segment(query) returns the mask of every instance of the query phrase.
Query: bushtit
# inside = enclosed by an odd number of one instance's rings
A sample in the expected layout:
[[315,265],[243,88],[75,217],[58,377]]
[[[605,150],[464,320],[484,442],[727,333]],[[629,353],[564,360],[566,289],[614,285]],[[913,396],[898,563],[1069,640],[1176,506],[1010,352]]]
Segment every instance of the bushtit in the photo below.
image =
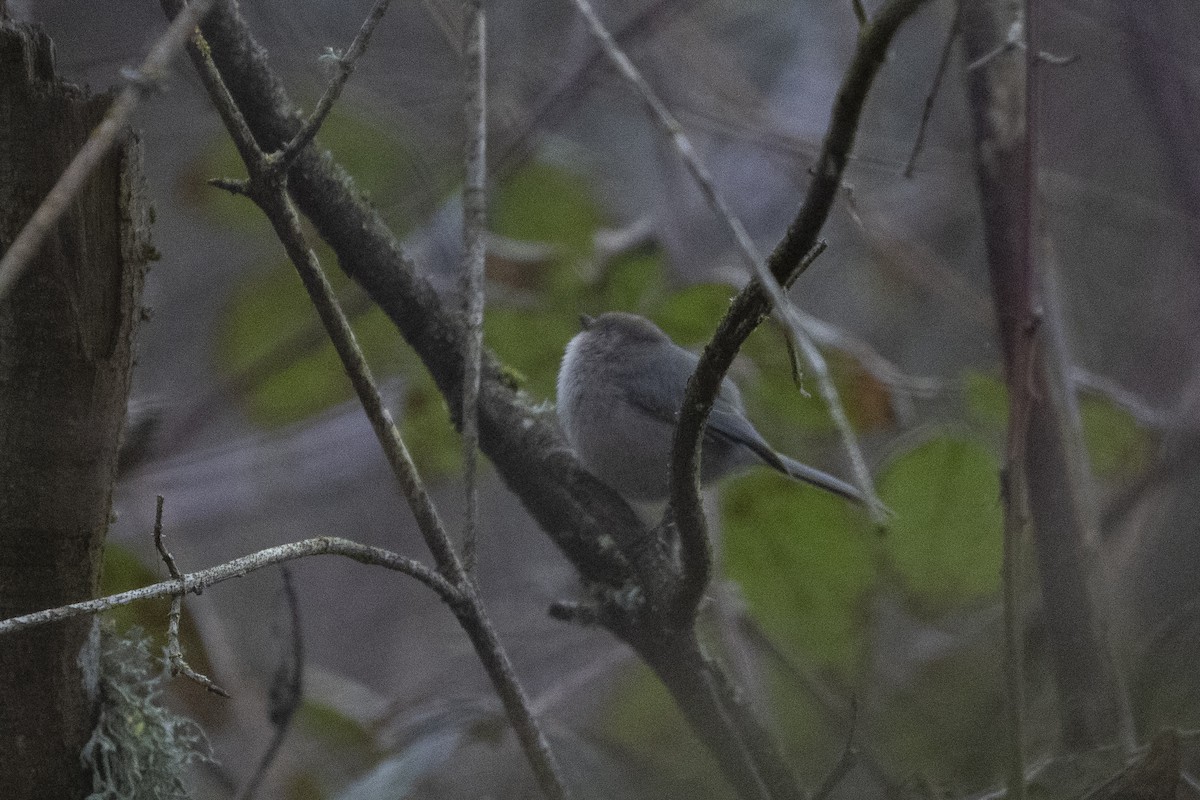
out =
[[[630,501],[662,502],[669,494],[669,462],[675,425],[689,379],[699,357],[675,344],[662,330],[645,318],[629,313],[609,312],[595,318],[581,317],[583,330],[569,342],[559,371],[557,387],[557,413],[569,443],[584,466]],[[709,416],[702,449],[701,480],[704,485],[747,467],[765,464],[786,475],[860,503],[863,496],[854,486],[774,451],[746,418],[742,397],[737,387],[726,377]]]

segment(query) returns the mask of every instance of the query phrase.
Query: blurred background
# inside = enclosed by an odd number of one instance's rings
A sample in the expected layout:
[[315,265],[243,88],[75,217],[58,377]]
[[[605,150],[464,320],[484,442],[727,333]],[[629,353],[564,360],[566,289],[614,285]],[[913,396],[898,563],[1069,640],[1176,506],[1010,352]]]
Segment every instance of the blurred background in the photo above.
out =
[[[705,634],[773,727],[806,786],[815,786],[841,755],[856,703],[855,739],[864,756],[834,796],[958,797],[986,791],[1003,775],[999,470],[1007,408],[984,256],[961,53],[955,44],[911,177],[903,176],[954,12],[951,2],[936,0],[901,31],[871,95],[840,197],[823,235],[829,247],[793,290],[796,305],[832,326],[824,351],[895,525],[881,538],[855,508],[761,470],[728,483],[710,498],[721,564]],[[1109,628],[1142,743],[1163,726],[1200,727],[1199,588],[1200,382],[1200,9],[1181,0],[1142,6],[1111,0],[1053,0],[1042,5],[1041,41],[1068,63],[1043,70],[1040,179],[1100,516],[1098,571]],[[155,494],[165,495],[165,528],[182,569],[197,569],[274,544],[326,533],[428,557],[300,283],[256,208],[203,183],[244,171],[185,59],[179,59],[168,88],[138,112],[162,258],[149,273],[131,423],[143,443],[121,481],[105,569],[108,591],[164,578],[151,541]],[[598,50],[571,3],[509,0],[489,4],[491,219],[486,340],[536,402],[552,402],[557,364],[581,314],[623,308],[649,316],[685,346],[701,346],[747,276],[740,259],[672,148]],[[303,649],[303,703],[258,797],[351,799],[533,796],[533,784],[465,637],[433,595],[396,574],[326,558],[293,565]],[[773,247],[798,209],[858,27],[846,0],[625,0],[598,4],[602,17],[678,117],[763,252]],[[483,595],[580,797],[726,798],[730,792],[655,678],[606,633],[550,621],[546,606],[580,593],[574,573],[492,471],[481,484]],[[453,0],[394,3],[318,140],[350,171],[448,302],[459,302],[462,154],[461,10]],[[235,696],[226,702],[176,680],[167,701],[203,722],[217,757],[189,776],[197,798],[226,797],[252,774],[272,734],[269,692],[295,641],[278,571],[215,587],[187,604],[187,655]],[[319,248],[441,512],[452,526],[461,526],[460,447],[439,394],[401,338]],[[141,58],[166,25],[153,0],[24,0],[14,11],[50,30],[65,77],[103,89]],[[795,387],[783,335],[769,323],[751,338],[734,370],[756,425],[777,448],[841,476],[850,468],[810,375]],[[256,0],[242,6],[296,102],[309,110],[329,77],[319,55],[348,45],[371,4],[365,0]],[[1058,722],[1031,560],[1026,564],[1026,667],[1031,761],[1053,752]],[[119,617],[161,636],[166,606],[142,605]]]

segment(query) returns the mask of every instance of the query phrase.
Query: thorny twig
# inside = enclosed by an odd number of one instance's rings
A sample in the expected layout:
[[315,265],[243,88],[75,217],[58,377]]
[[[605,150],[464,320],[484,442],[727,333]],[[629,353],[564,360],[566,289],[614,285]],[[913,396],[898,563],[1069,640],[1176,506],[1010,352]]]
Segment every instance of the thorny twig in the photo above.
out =
[[179,590],[172,597],[171,607],[168,618],[167,653],[172,676],[182,675],[202,686],[208,691],[227,698],[231,696],[210,678],[194,670],[183,656],[179,632],[182,610],[182,601],[186,588],[181,575],[172,556],[166,547],[163,536],[162,516],[164,503],[164,496],[158,495],[156,501],[156,509],[153,535],[155,545],[172,578],[178,582]]

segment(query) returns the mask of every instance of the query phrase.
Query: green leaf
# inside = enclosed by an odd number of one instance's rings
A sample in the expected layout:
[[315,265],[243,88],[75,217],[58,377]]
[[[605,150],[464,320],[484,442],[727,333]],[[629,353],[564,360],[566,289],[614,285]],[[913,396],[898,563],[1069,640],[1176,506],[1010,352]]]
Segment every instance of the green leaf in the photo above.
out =
[[999,498],[999,468],[994,457],[977,443],[949,436],[938,436],[901,455],[888,468],[878,483],[881,497],[897,515],[885,539],[885,549],[908,589],[930,610],[943,610],[993,592],[998,588],[1001,559],[1002,510]]
[[1003,428],[1007,423],[1009,402],[1007,388],[997,375],[968,370],[963,376],[963,390],[969,414],[979,424]]
[[[269,428],[295,423],[352,398],[352,387],[299,278],[291,264],[284,262],[244,282],[236,291],[221,322],[216,361],[222,376],[238,389],[238,395],[252,419]],[[338,269],[327,273],[349,314],[358,341],[377,375],[395,371],[405,359],[414,362],[392,324],[379,309],[359,301],[360,293]]]
[[304,699],[297,710],[295,718],[296,728],[319,743],[321,753],[333,757],[349,771],[362,770],[376,763],[382,755],[376,746],[374,736],[362,723],[332,706],[310,699]]
[[[1092,469],[1100,476],[1135,474],[1146,467],[1150,457],[1151,442],[1147,432],[1142,429],[1132,415],[1103,396],[1092,394],[1082,394],[1079,403],[1082,430]],[[976,421],[990,427],[1003,429],[1007,425],[1009,400],[1007,388],[997,377],[969,371],[964,377],[964,390],[970,412]]]
[[653,314],[654,321],[677,343],[686,347],[704,344],[710,339],[721,319],[728,310],[736,290],[726,284],[707,283],[693,285],[671,295]]
[[641,662],[630,666],[613,693],[613,701],[608,707],[604,728],[626,753],[640,761],[646,772],[661,782],[661,793],[655,796],[671,798],[686,797],[692,800],[705,800],[732,797],[712,757],[691,732],[678,707],[656,676]]
[[541,309],[515,309],[493,306],[488,312],[484,320],[485,341],[507,366],[518,371],[526,383],[525,388],[536,397],[550,397],[554,395],[557,372],[566,344],[579,330],[577,317],[561,314],[557,314]]
[[1101,397],[1086,396],[1081,400],[1080,409],[1085,441],[1093,470],[1100,475],[1135,474],[1145,469],[1149,462],[1151,451],[1151,439],[1126,410]]
[[462,468],[461,441],[457,432],[450,421],[449,408],[429,375],[423,371],[414,373],[406,392],[400,428],[402,437],[420,474],[427,479],[458,474]]
[[602,299],[602,307],[596,311],[621,310],[644,314],[661,302],[665,293],[664,268],[664,253],[655,248],[630,251],[617,257],[607,266],[597,293]]
[[862,514],[845,501],[766,470],[762,470],[731,483],[722,494],[722,514],[725,536],[725,556],[728,574],[740,584],[753,613],[769,636],[783,649],[803,653],[806,659],[849,673],[859,662],[864,644],[862,604],[872,578],[870,549]]
[[582,178],[556,166],[540,162],[530,162],[497,188],[492,205],[492,229],[498,234],[516,239],[556,244],[563,248],[565,257],[570,261],[591,253],[594,233],[603,220],[586,184]]

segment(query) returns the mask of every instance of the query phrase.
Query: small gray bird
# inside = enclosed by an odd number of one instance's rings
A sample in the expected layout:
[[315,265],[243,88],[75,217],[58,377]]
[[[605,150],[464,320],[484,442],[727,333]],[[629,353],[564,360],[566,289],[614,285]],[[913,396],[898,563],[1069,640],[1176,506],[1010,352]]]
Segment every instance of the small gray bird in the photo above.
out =
[[[584,467],[632,502],[662,502],[670,492],[668,467],[676,420],[688,382],[699,357],[675,344],[662,330],[645,318],[630,313],[610,312],[595,318],[581,317],[583,330],[569,342],[559,372],[557,386],[557,413],[569,442]],[[701,482],[706,485],[729,474],[753,466],[765,464],[782,473],[862,504],[862,494],[852,485],[776,452],[747,420],[740,391],[728,378],[724,380],[709,417],[702,450]]]

